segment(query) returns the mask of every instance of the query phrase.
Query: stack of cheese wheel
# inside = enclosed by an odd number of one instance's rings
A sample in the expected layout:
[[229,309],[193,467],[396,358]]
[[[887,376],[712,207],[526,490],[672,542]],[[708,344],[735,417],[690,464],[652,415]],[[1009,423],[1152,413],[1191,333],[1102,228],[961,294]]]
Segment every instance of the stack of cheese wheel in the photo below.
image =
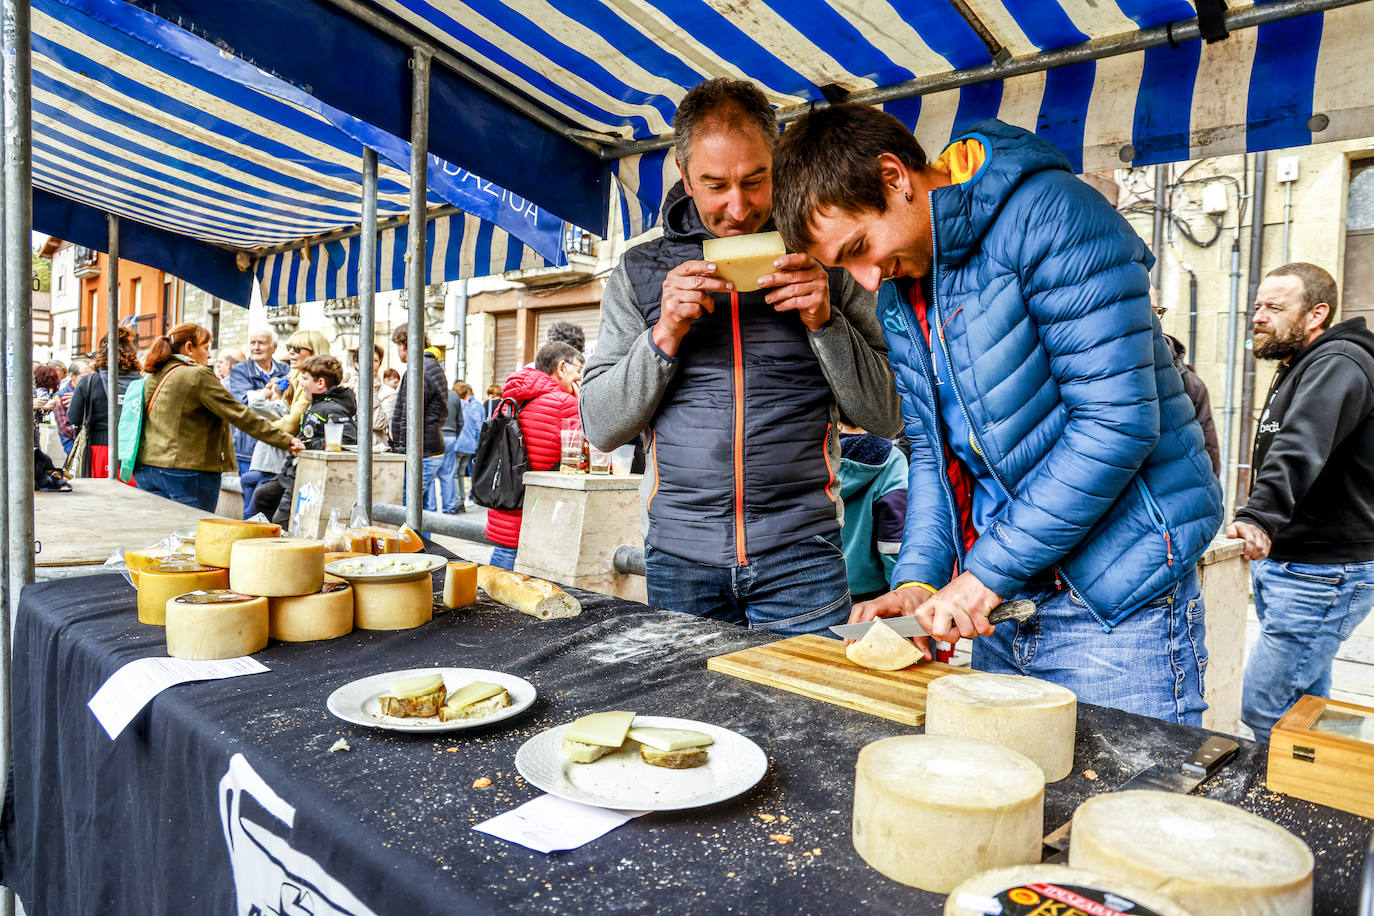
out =
[[270,537],[239,540],[232,547],[229,581],[232,591],[267,599],[266,630],[272,638],[296,642],[336,638],[352,631],[353,595],[347,584],[324,574],[325,551],[321,541],[306,539]]
[[377,630],[394,630],[414,628],[432,620],[434,596],[433,583],[430,573],[425,573],[400,581],[372,582],[356,578],[352,582],[354,594],[354,624],[358,629]]
[[1048,783],[1067,777],[1072,769],[1076,726],[1076,695],[1066,688],[1032,677],[986,673],[945,675],[932,681],[927,688],[925,731],[926,735],[949,735],[976,738],[1003,745],[1024,754],[1040,766]]
[[167,650],[170,656],[184,659],[203,660],[231,658],[252,654],[266,647],[268,640],[268,615],[267,598],[244,595],[225,588],[192,592],[174,597],[166,603]]
[[989,913],[1151,913],[1157,916],[1191,916],[1188,912],[1158,892],[1139,887],[1130,882],[1064,866],[1032,864],[988,871],[964,881],[950,893],[944,908],[944,916],[985,916]]
[[1314,856],[1302,840],[1270,821],[1218,801],[1188,795],[1136,790],[1099,795],[1081,804],[1074,814],[1069,865],[1158,890],[1192,913],[1225,913],[1237,916],[1306,916],[1312,912]]
[[1039,862],[1041,852],[1044,778],[1041,768],[1024,755],[1002,746],[966,738],[922,735],[887,738],[865,746],[858,757],[853,820],[853,845],[868,864],[894,881],[946,895],[970,876],[994,868]]
[[231,566],[231,548],[238,540],[258,538],[274,538],[280,534],[280,526],[271,523],[221,518],[208,518],[199,520],[195,545],[196,560],[202,564],[227,568]]
[[193,591],[208,589],[222,589],[228,586],[228,570],[198,563],[187,555],[161,559],[143,567],[136,582],[138,618],[141,623],[164,626],[166,606],[171,598]]
[[194,550],[192,545],[185,545],[178,548],[155,546],[125,550],[123,554],[126,568],[133,585],[137,588],[139,581],[139,573],[145,568],[160,561],[175,557],[190,560],[194,560]]

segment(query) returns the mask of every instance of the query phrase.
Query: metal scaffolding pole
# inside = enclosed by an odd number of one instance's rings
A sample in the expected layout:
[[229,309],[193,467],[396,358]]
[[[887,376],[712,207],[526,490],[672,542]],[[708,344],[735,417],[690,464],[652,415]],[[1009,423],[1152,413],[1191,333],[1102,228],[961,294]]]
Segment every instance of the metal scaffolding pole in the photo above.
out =
[[432,50],[417,45],[412,52],[412,83],[410,195],[409,222],[407,232],[407,300],[408,304],[406,434],[406,491],[407,523],[417,532],[422,531],[424,434],[423,424],[426,258],[426,202],[430,69]]
[[118,397],[118,379],[119,279],[118,274],[119,252],[119,217],[107,214],[108,232],[107,254],[108,258],[107,353],[107,437],[108,441],[107,478],[118,479],[119,458],[117,437],[119,408]]
[[357,504],[370,525],[372,518],[373,469],[372,423],[375,365],[374,356],[377,220],[377,180],[378,156],[376,150],[364,148],[363,153],[361,234],[358,285],[360,318],[358,344],[357,479]]
[[[4,506],[6,517],[6,593],[0,626],[0,778],[7,778],[12,759],[11,639],[13,615],[22,587],[34,579],[34,506],[32,328],[31,60],[30,45],[30,12],[28,0],[3,0],[3,59],[4,139],[3,187],[4,333],[4,355],[7,401],[4,422],[7,444],[4,473],[8,489]],[[14,912],[13,894],[7,889],[0,893],[0,907],[6,915]]]

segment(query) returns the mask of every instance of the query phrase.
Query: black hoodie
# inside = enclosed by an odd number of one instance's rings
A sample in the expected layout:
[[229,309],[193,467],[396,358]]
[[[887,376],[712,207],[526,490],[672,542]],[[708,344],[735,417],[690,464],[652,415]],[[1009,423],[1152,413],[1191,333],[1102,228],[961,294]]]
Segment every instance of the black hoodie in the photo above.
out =
[[1335,325],[1279,367],[1256,432],[1252,465],[1256,470],[1248,503],[1235,517],[1258,526],[1272,537],[1271,558],[1280,561],[1327,564],[1374,561],[1374,337],[1361,317]]

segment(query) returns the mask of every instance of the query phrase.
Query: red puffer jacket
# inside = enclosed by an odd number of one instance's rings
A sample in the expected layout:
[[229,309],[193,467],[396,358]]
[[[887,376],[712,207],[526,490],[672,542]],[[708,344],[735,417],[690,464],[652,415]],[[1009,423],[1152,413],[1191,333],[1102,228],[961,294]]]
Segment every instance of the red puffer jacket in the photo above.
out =
[[[578,420],[578,403],[574,396],[563,391],[552,376],[531,367],[522,369],[508,379],[503,389],[503,397],[516,399],[523,407],[518,419],[532,470],[549,470],[558,468],[561,448],[560,435],[564,420]],[[518,547],[522,514],[520,510],[491,510],[487,512],[486,537],[494,543],[508,547]]]

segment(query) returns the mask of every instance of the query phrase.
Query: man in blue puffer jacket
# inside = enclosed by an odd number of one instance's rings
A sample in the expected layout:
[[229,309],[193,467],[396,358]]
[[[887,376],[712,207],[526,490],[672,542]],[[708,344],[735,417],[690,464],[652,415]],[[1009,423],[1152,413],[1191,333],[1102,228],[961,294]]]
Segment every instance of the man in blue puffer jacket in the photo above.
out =
[[[1148,271],[1153,259],[1137,235],[1096,190],[1077,180],[1063,154],[1031,133],[991,120],[973,126],[932,163],[897,119],[867,107],[846,105],[812,112],[786,132],[775,161],[775,216],[788,247],[847,270],[866,288],[881,288],[878,307],[912,445],[908,514],[893,592],[856,607],[852,619],[913,614],[938,638],[975,637],[975,668],[1039,676],[1073,689],[1083,701],[1198,725],[1203,708],[1203,611],[1196,565],[1221,522],[1222,501],[1192,408],[1150,305]],[[989,626],[986,614],[1013,596],[1034,599],[1039,612],[1021,625]]]

